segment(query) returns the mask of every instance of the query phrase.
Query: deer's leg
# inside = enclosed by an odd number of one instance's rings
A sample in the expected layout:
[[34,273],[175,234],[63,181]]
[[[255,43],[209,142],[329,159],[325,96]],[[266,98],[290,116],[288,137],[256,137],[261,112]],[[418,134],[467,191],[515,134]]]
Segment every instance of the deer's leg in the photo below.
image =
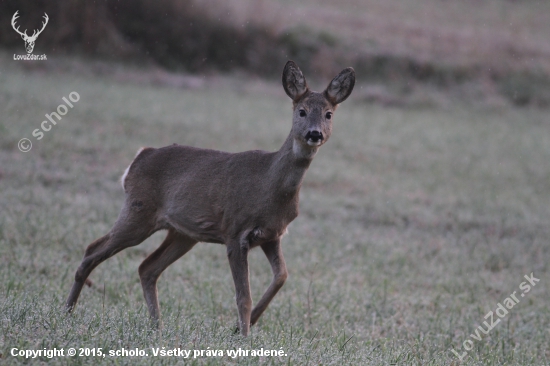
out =
[[129,247],[138,245],[155,232],[155,224],[129,219],[125,216],[121,215],[111,230],[108,234],[90,244],[87,248],[83,259],[75,275],[75,280],[66,303],[67,310],[71,311],[75,305],[86,280],[94,268],[107,259],[124,249]]
[[194,247],[197,241],[177,232],[173,229],[170,229],[167,236],[162,244],[142,262],[139,268],[139,274],[145,298],[151,318],[157,328],[160,324],[160,314],[157,289],[157,281],[161,274],[166,268]]
[[266,243],[261,246],[271,266],[273,274],[273,279],[270,285],[260,300],[254,308],[251,317],[251,325],[254,325],[258,320],[269,304],[280,289],[284,284],[287,278],[288,274],[279,239],[275,241]]
[[249,280],[248,257],[249,246],[241,246],[238,241],[227,244],[227,253],[235,287],[237,308],[239,317],[238,328],[243,336],[247,336],[249,332],[251,315],[252,303]]

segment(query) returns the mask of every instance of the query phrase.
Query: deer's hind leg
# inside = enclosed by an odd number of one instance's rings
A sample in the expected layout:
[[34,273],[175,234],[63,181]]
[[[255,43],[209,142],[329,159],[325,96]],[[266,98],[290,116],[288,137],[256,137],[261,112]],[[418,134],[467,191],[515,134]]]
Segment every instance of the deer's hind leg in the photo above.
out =
[[136,209],[131,205],[126,205],[123,209],[112,229],[104,236],[91,243],[87,248],[83,259],[75,274],[75,280],[66,303],[66,307],[68,311],[72,310],[76,304],[79,296],[86,280],[95,267],[107,259],[126,248],[138,245],[159,229],[156,224],[154,217],[155,216],[141,210],[142,206]]
[[177,232],[171,228],[167,236],[159,248],[158,248],[143,261],[139,268],[139,273],[144,295],[151,318],[157,328],[160,324],[160,313],[157,288],[156,284],[158,279],[164,270],[190,250],[198,241]]

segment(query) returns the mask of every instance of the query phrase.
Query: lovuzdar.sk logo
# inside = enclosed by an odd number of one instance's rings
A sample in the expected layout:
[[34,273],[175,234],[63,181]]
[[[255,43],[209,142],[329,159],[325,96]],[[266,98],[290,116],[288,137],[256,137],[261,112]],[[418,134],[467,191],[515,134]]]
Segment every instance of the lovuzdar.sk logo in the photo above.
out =
[[49,19],[48,15],[44,12],[44,22],[42,22],[42,28],[39,30],[34,30],[32,35],[30,37],[27,33],[27,29],[23,32],[19,31],[19,26],[16,26],[16,21],[19,16],[17,10],[11,19],[11,24],[14,30],[21,36],[25,43],[26,55],[18,55],[14,54],[14,60],[46,60],[47,58],[45,54],[41,55],[36,55],[32,54],[35,45],[35,41],[45,28],[48,23]]

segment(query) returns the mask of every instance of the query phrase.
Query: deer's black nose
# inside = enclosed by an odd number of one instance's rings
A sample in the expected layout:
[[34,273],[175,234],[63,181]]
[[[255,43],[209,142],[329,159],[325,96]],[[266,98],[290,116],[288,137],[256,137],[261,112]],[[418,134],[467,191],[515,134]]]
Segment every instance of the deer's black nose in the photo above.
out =
[[324,140],[323,139],[323,135],[320,131],[314,130],[312,131],[308,131],[308,133],[306,135],[306,140],[311,140],[312,142],[316,142]]

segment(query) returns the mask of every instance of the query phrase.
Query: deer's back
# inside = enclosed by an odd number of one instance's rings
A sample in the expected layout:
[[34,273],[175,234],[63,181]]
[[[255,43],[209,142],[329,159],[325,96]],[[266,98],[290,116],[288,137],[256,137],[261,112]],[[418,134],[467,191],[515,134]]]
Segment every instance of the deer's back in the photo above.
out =
[[173,227],[177,230],[200,241],[223,243],[231,236],[240,235],[242,231],[259,230],[265,237],[273,238],[281,235],[290,221],[297,217],[297,197],[289,197],[282,200],[274,194],[273,187],[277,182],[273,180],[270,167],[275,154],[257,150],[238,153],[230,153],[173,144],[162,148],[146,148],[140,151],[130,166],[123,185],[127,194],[127,205],[149,212],[154,209],[160,226]]

